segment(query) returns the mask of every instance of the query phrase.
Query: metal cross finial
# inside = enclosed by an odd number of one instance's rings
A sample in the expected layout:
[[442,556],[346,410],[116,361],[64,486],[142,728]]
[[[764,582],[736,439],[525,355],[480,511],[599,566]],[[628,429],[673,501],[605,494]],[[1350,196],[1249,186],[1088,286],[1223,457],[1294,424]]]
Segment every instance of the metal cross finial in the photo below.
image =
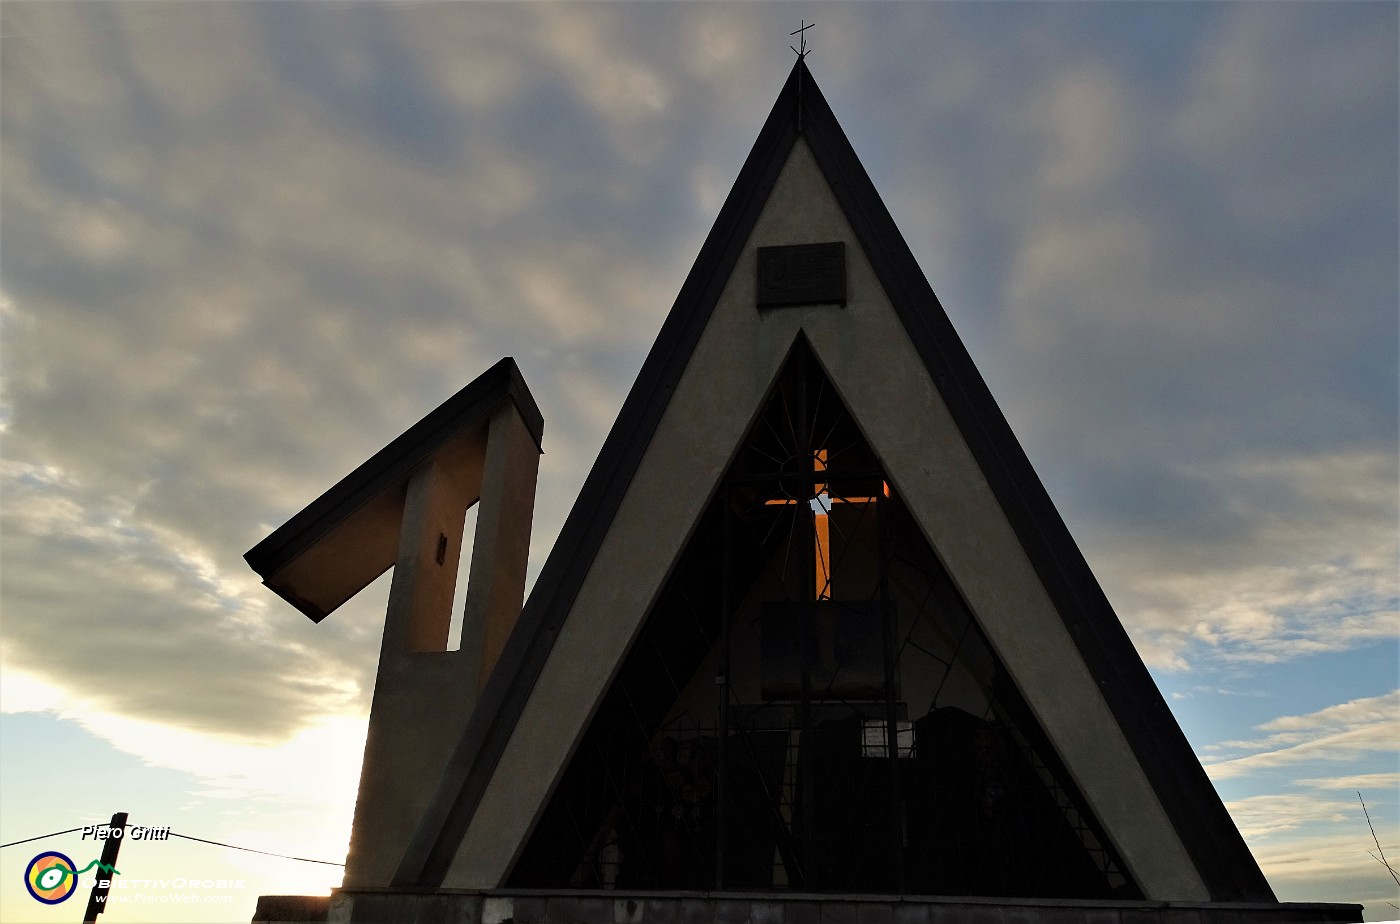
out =
[[808,53],[805,42],[805,31],[814,27],[815,23],[811,24],[805,24],[805,20],[800,20],[801,25],[799,29],[789,34],[800,37],[799,42],[800,48],[789,47],[798,55],[799,59],[803,59]]

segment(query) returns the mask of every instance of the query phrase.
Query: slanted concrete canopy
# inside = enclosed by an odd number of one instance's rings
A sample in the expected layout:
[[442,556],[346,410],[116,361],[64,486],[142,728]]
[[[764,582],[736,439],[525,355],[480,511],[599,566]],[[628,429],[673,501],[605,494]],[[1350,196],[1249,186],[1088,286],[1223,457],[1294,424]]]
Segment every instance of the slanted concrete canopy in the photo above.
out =
[[389,569],[395,563],[408,483],[418,466],[432,461],[453,472],[460,482],[473,486],[463,499],[468,507],[477,500],[491,412],[506,401],[512,402],[538,448],[543,433],[543,418],[513,360],[505,358],[492,367],[356,469],[246,553],[245,559],[267,586],[317,623]]

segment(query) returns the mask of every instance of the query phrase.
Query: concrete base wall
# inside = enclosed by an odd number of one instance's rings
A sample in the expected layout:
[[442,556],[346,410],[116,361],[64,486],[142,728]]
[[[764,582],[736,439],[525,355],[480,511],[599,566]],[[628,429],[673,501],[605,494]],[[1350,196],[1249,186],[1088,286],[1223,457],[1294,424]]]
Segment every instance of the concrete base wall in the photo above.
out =
[[326,922],[331,896],[271,895],[259,896],[253,919],[258,924],[307,924],[307,922]]
[[[338,891],[328,898],[289,896],[260,896],[254,923],[316,921],[332,924],[710,924],[715,921],[724,924],[1351,924],[1362,921],[1362,907],[1349,904],[1284,903],[1272,904],[1173,902],[1126,902],[749,893],[685,893],[569,891],[414,892],[381,890]],[[298,917],[309,909],[307,902],[320,902],[321,918]]]

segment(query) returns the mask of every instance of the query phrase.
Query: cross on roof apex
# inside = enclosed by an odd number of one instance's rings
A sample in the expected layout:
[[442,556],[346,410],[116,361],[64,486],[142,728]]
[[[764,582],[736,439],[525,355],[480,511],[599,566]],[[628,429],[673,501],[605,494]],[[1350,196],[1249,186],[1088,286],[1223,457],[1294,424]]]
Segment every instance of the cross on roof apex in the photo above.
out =
[[790,47],[800,59],[804,59],[809,52],[805,43],[805,31],[814,27],[815,23],[810,24],[806,24],[804,20],[800,20],[800,29],[790,33],[790,36],[799,36],[799,48]]

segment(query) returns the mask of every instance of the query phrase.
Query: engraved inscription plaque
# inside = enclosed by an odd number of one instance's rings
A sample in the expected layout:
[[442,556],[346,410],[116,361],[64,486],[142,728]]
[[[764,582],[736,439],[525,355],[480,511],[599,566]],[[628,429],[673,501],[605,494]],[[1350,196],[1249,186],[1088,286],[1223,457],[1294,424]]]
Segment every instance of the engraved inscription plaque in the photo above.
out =
[[804,305],[833,304],[844,306],[846,302],[846,282],[844,242],[765,247],[758,248],[757,308],[762,309]]

